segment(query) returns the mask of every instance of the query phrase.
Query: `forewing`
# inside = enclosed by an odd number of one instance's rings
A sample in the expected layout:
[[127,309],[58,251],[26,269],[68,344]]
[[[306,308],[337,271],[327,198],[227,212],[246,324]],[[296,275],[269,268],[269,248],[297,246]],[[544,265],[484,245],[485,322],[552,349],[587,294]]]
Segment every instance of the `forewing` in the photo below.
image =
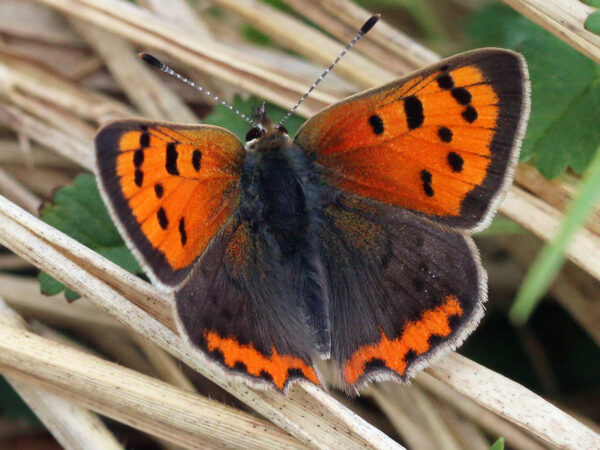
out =
[[527,70],[524,59],[516,53],[499,49],[482,49],[458,55],[379,88],[360,93],[326,109],[307,121],[294,139],[324,168],[324,175],[329,182],[343,191],[374,200],[387,206],[408,208],[438,222],[464,230],[475,230],[483,227],[495,212],[498,201],[511,182],[529,112],[529,87]]
[[176,286],[187,276],[193,264],[238,204],[240,195],[240,179],[244,156],[243,146],[233,134],[220,127],[179,125],[164,123],[124,120],[108,124],[96,135],[97,172],[101,190],[117,224],[130,246],[141,259],[150,276],[156,281],[168,287]]
[[458,346],[475,327],[483,313],[483,304],[486,299],[486,275],[480,263],[478,253],[470,237],[454,232],[449,232],[420,220],[414,213],[404,211],[393,218],[379,215],[368,203],[354,198],[342,197],[339,202],[326,208],[321,239],[322,256],[328,277],[332,341],[332,358],[344,385],[352,391],[362,384],[375,379],[391,378],[405,381],[418,370],[431,363],[433,359]]

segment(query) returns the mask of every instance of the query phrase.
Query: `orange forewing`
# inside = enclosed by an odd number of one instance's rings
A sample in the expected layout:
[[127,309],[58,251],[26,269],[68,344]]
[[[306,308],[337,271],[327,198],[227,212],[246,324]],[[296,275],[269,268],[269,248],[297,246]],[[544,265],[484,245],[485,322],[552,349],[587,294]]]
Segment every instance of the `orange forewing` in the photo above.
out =
[[[505,184],[506,173],[518,153],[517,134],[527,103],[521,57],[506,51],[487,50],[459,56],[416,74],[355,96],[326,109],[308,121],[297,134],[296,142],[316,157],[316,161],[323,167],[326,178],[337,187],[347,192],[379,201],[389,205],[407,208],[435,218],[459,218],[467,215],[464,209],[467,197],[480,187],[478,211],[468,213],[468,220],[449,223],[467,229],[486,218],[490,203]],[[485,67],[501,58],[508,58],[508,71],[514,70],[517,76],[507,80],[502,77],[502,69]],[[507,107],[502,107],[500,99],[501,94]],[[514,115],[515,106],[522,114]]]
[[239,201],[239,183],[244,154],[243,146],[233,134],[221,128],[208,126],[189,126],[131,121],[118,121],[102,129],[97,138],[99,172],[104,192],[128,237],[158,280],[167,285],[177,284],[192,264],[202,253],[210,241],[231,214]]

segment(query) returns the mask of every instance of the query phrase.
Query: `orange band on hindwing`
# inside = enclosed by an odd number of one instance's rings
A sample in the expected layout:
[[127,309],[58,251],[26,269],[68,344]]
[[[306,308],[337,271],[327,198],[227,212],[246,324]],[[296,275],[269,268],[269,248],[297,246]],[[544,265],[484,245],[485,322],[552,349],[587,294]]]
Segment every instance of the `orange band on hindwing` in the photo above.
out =
[[299,358],[288,355],[280,355],[274,347],[272,349],[272,354],[268,356],[263,354],[258,351],[251,345],[240,345],[235,338],[223,338],[213,331],[209,331],[205,333],[205,338],[209,352],[219,351],[223,356],[223,363],[228,367],[232,369],[240,370],[238,365],[242,364],[244,367],[243,372],[258,378],[265,376],[271,380],[279,390],[283,389],[287,380],[291,377],[290,371],[300,371],[305,378],[316,384],[320,383],[313,368]]
[[448,296],[441,305],[432,310],[424,312],[420,320],[406,324],[402,333],[398,338],[390,339],[382,332],[380,342],[362,347],[351,356],[343,365],[343,375],[346,382],[351,385],[356,383],[365,373],[368,363],[374,360],[383,362],[386,368],[394,371],[400,375],[404,375],[407,367],[406,355],[411,351],[415,352],[418,357],[431,349],[430,337],[435,336],[447,337],[452,331],[449,322],[450,317],[457,315],[462,317],[463,311],[455,296]]

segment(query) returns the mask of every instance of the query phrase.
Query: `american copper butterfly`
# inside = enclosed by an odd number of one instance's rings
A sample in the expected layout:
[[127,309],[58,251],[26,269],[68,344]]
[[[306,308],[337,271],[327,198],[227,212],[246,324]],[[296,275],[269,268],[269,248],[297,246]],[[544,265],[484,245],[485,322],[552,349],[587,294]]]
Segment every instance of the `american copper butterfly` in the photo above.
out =
[[[488,225],[512,179],[529,113],[529,87],[526,63],[520,55],[503,49],[481,49],[457,55],[383,86],[363,92],[326,108],[308,120],[292,140],[283,127],[268,120],[263,106],[256,109],[245,146],[227,129],[204,125],[185,125],[125,119],[105,126],[96,137],[98,177],[104,198],[121,232],[153,281],[174,293],[176,318],[181,334],[229,375],[240,377],[251,384],[284,390],[292,381],[305,380],[319,384],[316,359],[330,359],[343,385],[350,391],[373,379],[405,380],[443,354],[457,347],[479,323],[487,295],[486,274],[470,234]],[[372,17],[341,56],[377,21]],[[169,72],[173,72],[149,54],[144,60]]]

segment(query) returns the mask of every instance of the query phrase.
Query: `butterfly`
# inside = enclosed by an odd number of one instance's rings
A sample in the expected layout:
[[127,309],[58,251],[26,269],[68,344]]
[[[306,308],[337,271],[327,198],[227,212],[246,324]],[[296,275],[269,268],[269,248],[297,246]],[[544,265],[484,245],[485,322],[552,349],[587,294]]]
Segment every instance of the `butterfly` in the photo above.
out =
[[183,337],[228,375],[254,386],[286,390],[294,382],[322,383],[316,364],[321,359],[329,359],[340,384],[351,393],[371,380],[395,379],[404,382],[442,355],[458,347],[480,322],[487,296],[487,277],[470,234],[488,226],[512,180],[529,114],[529,82],[525,60],[515,52],[489,48],[462,53],[383,86],[354,95],[315,114],[291,139],[284,127],[269,120],[264,107],[257,108],[244,144],[227,129],[205,125],[187,125],[138,120],[120,120],[103,127],[96,136],[97,174],[101,192],[120,231],[154,283],[173,293],[175,319]]

